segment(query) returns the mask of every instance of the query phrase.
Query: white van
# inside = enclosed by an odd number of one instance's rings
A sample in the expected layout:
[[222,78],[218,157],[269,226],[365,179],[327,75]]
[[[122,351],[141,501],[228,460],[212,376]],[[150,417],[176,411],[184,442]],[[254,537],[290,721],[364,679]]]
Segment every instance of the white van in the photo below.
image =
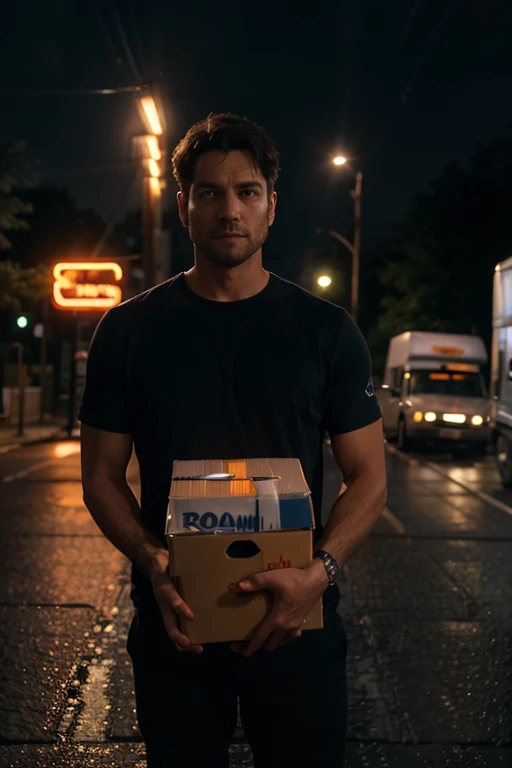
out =
[[491,403],[486,391],[482,370],[487,362],[487,353],[482,339],[477,336],[414,331],[402,334],[391,339],[388,352],[383,386],[379,394],[385,435],[390,438],[397,438],[399,447],[404,450],[413,442],[442,441],[470,443],[477,452],[484,452],[489,442],[491,431],[490,425]]
[[496,265],[494,280],[493,309],[493,334],[491,363],[491,395],[494,405],[494,410],[492,422],[495,432],[497,461],[502,481],[505,487],[512,487],[512,257]]

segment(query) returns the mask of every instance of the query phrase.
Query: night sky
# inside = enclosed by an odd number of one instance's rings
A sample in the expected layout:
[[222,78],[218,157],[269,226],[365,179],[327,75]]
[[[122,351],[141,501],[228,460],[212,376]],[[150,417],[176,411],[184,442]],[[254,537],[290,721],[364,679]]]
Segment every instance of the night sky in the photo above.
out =
[[[343,152],[365,166],[363,239],[367,242],[386,233],[409,207],[412,195],[434,179],[448,160],[466,157],[476,143],[505,135],[512,121],[512,58],[510,51],[512,4],[502,1],[420,0],[317,2],[298,12],[296,2],[222,4],[217,2],[181,3],[125,0],[116,6],[144,81],[159,82],[165,97],[170,149],[191,124],[211,111],[233,111],[258,121],[275,138],[282,155],[282,173],[278,183],[278,216],[268,247],[290,264],[306,246],[319,246],[314,228],[325,224],[341,229],[351,220],[350,174],[329,164],[334,153]],[[25,139],[31,156],[40,160],[40,181],[68,186],[80,205],[93,207],[107,218],[117,206],[120,214],[140,204],[140,189],[129,166],[131,136],[142,131],[133,95],[93,96],[33,95],[31,89],[83,89],[130,85],[133,81],[115,22],[113,2],[29,1],[3,12],[0,34],[0,86],[2,90],[0,140]]]

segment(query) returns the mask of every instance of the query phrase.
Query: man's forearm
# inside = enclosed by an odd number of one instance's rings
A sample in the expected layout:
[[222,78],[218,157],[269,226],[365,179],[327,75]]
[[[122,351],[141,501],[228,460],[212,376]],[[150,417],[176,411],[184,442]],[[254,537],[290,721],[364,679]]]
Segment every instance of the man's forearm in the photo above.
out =
[[338,498],[333,507],[323,534],[315,548],[325,550],[331,554],[340,565],[344,565],[352,554],[358,549],[370,533],[378,519],[384,506],[386,497],[386,489],[385,478],[365,473],[360,475],[352,482],[347,478],[347,489],[343,495]]
[[161,541],[142,523],[139,504],[126,481],[115,481],[111,478],[103,477],[84,485],[84,501],[94,520],[111,543],[135,564],[148,579],[155,570],[163,571],[167,569],[168,553]]

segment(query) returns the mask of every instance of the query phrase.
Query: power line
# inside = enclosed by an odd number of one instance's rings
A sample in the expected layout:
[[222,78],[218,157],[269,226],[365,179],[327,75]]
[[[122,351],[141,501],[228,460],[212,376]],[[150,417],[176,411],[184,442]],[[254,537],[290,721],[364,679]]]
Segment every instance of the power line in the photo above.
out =
[[401,42],[400,43],[400,47],[403,47],[413,23],[421,2],[421,0],[415,0],[412,10],[406,25],[402,34]]
[[137,24],[135,18],[133,5],[130,10],[130,19],[133,37],[134,37],[138,55],[143,70],[147,75],[147,60],[144,54],[139,33]]
[[112,55],[117,66],[121,66],[123,62],[122,59],[118,54],[111,36],[109,32],[106,24],[100,7],[97,2],[92,2],[93,6],[101,29],[105,38],[108,47]]
[[0,94],[51,95],[66,95],[64,96],[75,95],[79,96],[86,95],[113,95],[138,92],[151,89],[151,83],[140,83],[124,86],[107,88],[85,89],[26,89],[22,88],[14,89],[0,89]]
[[129,44],[126,35],[122,22],[116,8],[114,8],[114,16],[122,43],[134,78],[135,82],[141,82],[142,80],[141,74],[137,66]]
[[[398,99],[392,107],[393,113],[385,120],[382,132],[380,136],[367,151],[363,153],[363,166],[366,165],[375,154],[396,123],[398,111],[406,102],[411,91],[414,82],[416,81],[438,41],[448,19],[449,14],[455,11],[461,0],[452,0],[452,2],[447,2],[443,13],[438,14],[438,22],[434,27],[433,31],[424,47],[423,52],[416,66],[401,88]],[[406,31],[408,32],[419,7],[420,0],[417,0],[406,27]],[[405,41],[405,31],[402,40]]]
[[114,221],[119,211],[124,204],[133,186],[139,172],[139,168],[135,167],[117,202],[114,206],[107,220],[104,233],[94,248],[92,254],[93,259],[99,254],[111,232],[113,227]]
[[139,166],[139,160],[126,161],[128,162],[106,165],[92,166],[88,166],[76,168],[52,169],[42,169],[42,172],[46,174],[57,175],[76,175],[99,172],[124,170],[138,166]]
[[434,28],[434,30],[424,49],[423,54],[411,76],[403,88],[400,97],[401,102],[405,102],[408,96],[413,84],[419,75],[430,55],[443,30],[449,15],[460,0],[456,0],[451,4],[447,2],[443,13],[439,15],[439,22]]

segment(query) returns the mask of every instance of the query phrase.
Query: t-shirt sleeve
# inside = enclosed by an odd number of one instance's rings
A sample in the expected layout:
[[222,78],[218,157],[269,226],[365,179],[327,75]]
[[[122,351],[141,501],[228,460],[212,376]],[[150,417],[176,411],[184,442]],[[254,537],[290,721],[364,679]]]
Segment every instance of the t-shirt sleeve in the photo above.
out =
[[89,426],[106,431],[127,434],[131,433],[131,419],[124,367],[124,361],[126,354],[127,334],[116,320],[116,316],[110,311],[103,316],[97,327],[90,345],[87,363],[86,384],[78,417],[81,422]]
[[332,376],[326,411],[325,426],[330,435],[352,432],[364,427],[378,420],[381,416],[371,377],[371,360],[369,350],[362,334],[350,315],[345,313],[333,362]]

